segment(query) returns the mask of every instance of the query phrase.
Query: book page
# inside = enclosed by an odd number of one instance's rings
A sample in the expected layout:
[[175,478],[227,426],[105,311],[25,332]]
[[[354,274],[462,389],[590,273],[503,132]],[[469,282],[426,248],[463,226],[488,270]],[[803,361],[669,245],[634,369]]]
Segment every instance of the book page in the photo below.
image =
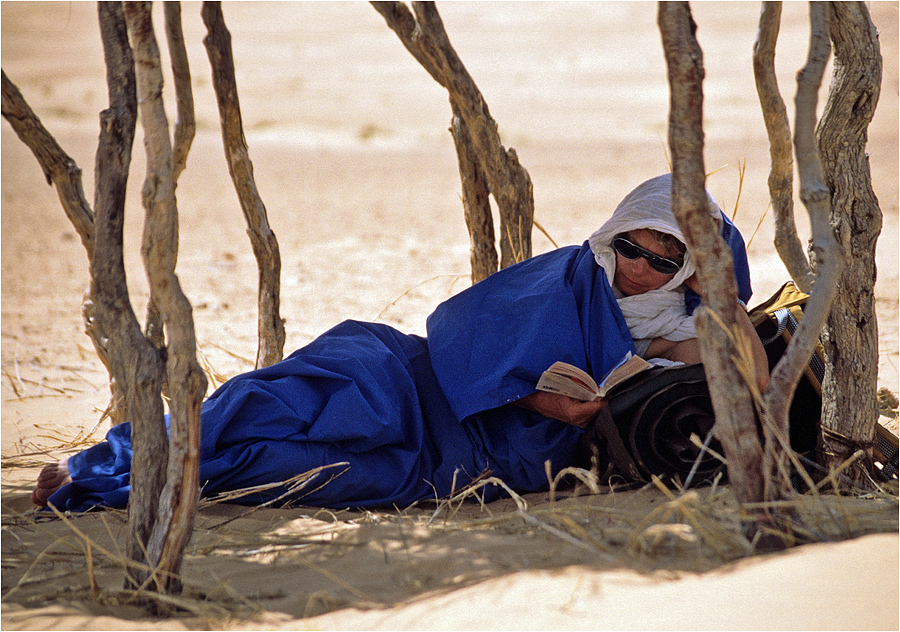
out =
[[596,383],[587,373],[571,364],[560,362],[556,362],[542,374],[536,386],[537,390],[562,394],[584,401],[593,401],[601,398]]
[[561,394],[583,401],[595,401],[601,399],[616,386],[633,376],[653,366],[641,358],[630,353],[604,377],[602,383],[598,386],[591,376],[579,368],[564,362],[556,362],[543,373],[537,385],[537,390]]
[[624,361],[612,370],[604,379],[598,387],[597,392],[604,396],[616,386],[633,376],[653,366],[642,358],[636,355],[629,354]]

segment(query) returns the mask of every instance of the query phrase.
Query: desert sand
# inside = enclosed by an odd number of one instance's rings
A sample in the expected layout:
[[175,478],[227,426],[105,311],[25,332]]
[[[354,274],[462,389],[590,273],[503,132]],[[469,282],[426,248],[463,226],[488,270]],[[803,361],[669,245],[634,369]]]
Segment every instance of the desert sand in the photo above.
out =
[[[744,559],[737,540],[717,544],[700,536],[683,499],[672,501],[654,488],[551,502],[544,493],[527,497],[529,523],[511,502],[378,513],[266,508],[244,516],[242,506],[203,505],[183,569],[185,594],[161,620],[125,600],[116,552],[123,540],[123,511],[48,520],[32,511],[27,495],[41,465],[101,439],[109,423],[100,419],[108,401],[107,375],[82,330],[80,307],[89,277],[84,250],[34,158],[5,121],[2,126],[2,628],[18,629],[898,629],[898,544],[896,495],[839,502],[817,543]],[[447,98],[367,3],[226,3],[224,16],[232,33],[244,126],[258,186],[282,252],[282,307],[289,353],[344,318],[378,321],[421,335],[426,317],[440,301],[469,285],[469,260]],[[653,3],[476,3],[438,3],[450,39],[484,95],[507,147],[514,147],[533,180],[537,218],[554,242],[535,231],[534,254],[584,241],[636,184],[668,170],[665,145],[668,92]],[[256,346],[256,266],[223,155],[198,3],[184,3],[183,15],[199,130],[177,192],[181,219],[178,275],[193,306],[200,353],[216,384],[252,367]],[[750,58],[760,4],[705,2],[692,5],[705,58],[705,122],[708,186],[748,240],[755,301],[762,301],[789,278],[773,249],[767,187],[768,147],[753,83]],[[86,197],[92,199],[98,114],[106,105],[105,74],[94,3],[2,3],[2,67],[83,172]],[[879,385],[898,393],[898,4],[871,3],[884,57],[882,91],[868,146],[874,188],[885,218],[878,246]],[[142,144],[137,140],[127,208],[126,261],[135,313],[146,310],[147,287],[140,260]],[[805,3],[786,3],[777,56],[779,81],[791,114],[795,72],[804,64],[808,35]],[[727,525],[739,515],[726,488],[699,492]],[[679,507],[685,526],[650,529],[642,520]],[[808,224],[797,201],[798,223],[803,237]]]

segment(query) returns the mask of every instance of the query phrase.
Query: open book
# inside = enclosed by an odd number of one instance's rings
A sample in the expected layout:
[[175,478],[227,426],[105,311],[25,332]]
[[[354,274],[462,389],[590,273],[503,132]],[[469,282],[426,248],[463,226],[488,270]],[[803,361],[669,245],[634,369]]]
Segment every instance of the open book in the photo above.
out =
[[563,362],[556,362],[543,373],[536,386],[537,390],[562,394],[583,401],[596,401],[606,396],[609,391],[629,378],[653,366],[644,359],[629,352],[621,362],[617,365],[597,384],[592,377],[582,370],[570,364]]

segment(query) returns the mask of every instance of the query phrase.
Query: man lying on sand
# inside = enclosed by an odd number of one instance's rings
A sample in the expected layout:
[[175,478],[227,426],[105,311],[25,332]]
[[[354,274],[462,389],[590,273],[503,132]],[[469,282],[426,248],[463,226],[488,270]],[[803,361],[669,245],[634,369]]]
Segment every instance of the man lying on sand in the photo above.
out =
[[[331,466],[322,480],[283,500],[302,498],[304,504],[327,507],[407,506],[422,499],[447,496],[488,470],[518,493],[545,491],[549,485],[544,463],[549,460],[554,473],[572,464],[579,438],[606,401],[586,402],[534,389],[541,374],[557,360],[573,364],[595,376],[605,375],[629,353],[689,363],[701,361],[691,313],[699,302],[694,264],[671,209],[671,174],[642,183],[621,202],[610,219],[581,246],[564,247],[506,268],[442,303],[427,320],[427,338],[405,334],[383,324],[344,321],[276,365],[239,375],[220,387],[203,403],[200,472],[204,495],[283,481],[314,469]],[[104,442],[42,470],[32,495],[33,503],[82,512],[96,506],[125,507],[130,489],[131,446],[130,423],[112,427]],[[743,238],[708,193],[708,209],[733,252],[740,299],[750,299],[750,278]],[[768,382],[766,355],[746,315],[741,322],[754,341],[760,388]],[[283,487],[244,498],[243,502],[264,502],[285,494]],[[485,489],[486,501],[499,497],[502,491],[494,485]]]

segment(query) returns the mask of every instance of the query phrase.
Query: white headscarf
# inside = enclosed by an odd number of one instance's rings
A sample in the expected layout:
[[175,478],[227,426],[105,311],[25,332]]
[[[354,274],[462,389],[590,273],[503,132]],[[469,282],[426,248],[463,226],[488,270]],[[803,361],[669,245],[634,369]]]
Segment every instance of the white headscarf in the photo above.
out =
[[[611,245],[615,236],[621,233],[644,228],[648,228],[672,235],[685,244],[685,240],[673,214],[671,202],[672,174],[664,174],[643,183],[626,196],[618,206],[609,220],[589,238],[589,243],[598,264],[605,270],[609,283],[613,285],[616,266],[616,254]],[[618,303],[634,340],[663,337],[674,342],[696,337],[692,316],[686,315],[682,283],[694,274],[695,268],[690,251],[687,251],[682,269],[660,288],[637,295],[618,299]],[[721,210],[711,194],[707,191],[710,215],[719,223]]]

